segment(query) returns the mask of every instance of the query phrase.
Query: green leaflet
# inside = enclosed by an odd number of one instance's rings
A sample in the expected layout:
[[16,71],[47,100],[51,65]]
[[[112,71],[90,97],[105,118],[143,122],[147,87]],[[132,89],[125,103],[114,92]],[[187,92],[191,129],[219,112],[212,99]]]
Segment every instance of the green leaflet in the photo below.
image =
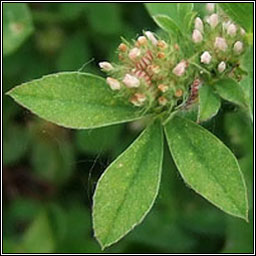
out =
[[166,15],[155,15],[157,16],[153,16],[153,18],[157,25],[161,28],[167,32],[171,32],[180,33],[180,29],[179,28],[171,18]]
[[37,216],[36,217],[29,227],[24,235],[23,240],[21,246],[21,251],[23,251],[27,253],[50,253],[54,252],[54,250],[55,244],[53,231],[48,217],[46,212],[45,211],[41,211],[39,215]]
[[3,55],[9,55],[19,47],[33,31],[34,29],[32,22],[32,18],[29,9],[25,3],[3,3]]
[[199,91],[199,121],[206,121],[216,115],[221,105],[220,99],[218,95],[215,94],[211,86],[207,85],[203,86],[202,86]]
[[245,102],[245,97],[244,92],[240,85],[234,80],[229,78],[225,78],[215,82],[217,83],[213,85],[216,90],[216,91],[222,98],[226,100],[234,103],[239,105],[243,107],[246,107]]
[[132,145],[111,164],[104,173],[99,180],[94,194],[93,217],[93,223],[95,235],[103,249],[108,246],[116,242],[142,221],[151,208],[157,196],[159,187],[162,166],[163,150],[163,140],[161,127],[160,123],[154,123],[145,129]]
[[[169,19],[168,24],[169,28],[171,23],[172,25],[171,26],[175,27],[174,25],[179,28],[182,32],[187,31],[190,29],[189,24],[193,15],[193,3],[146,3],[145,5],[151,16],[156,16],[160,15],[162,17],[167,15]],[[158,25],[162,24],[158,21],[158,20],[154,18]],[[166,18],[164,22],[167,22]]]
[[242,66],[247,70],[248,74],[240,83],[241,86],[244,91],[246,101],[249,109],[249,113],[252,121],[253,119],[253,48],[254,47],[250,46],[244,56]]
[[241,26],[248,32],[253,32],[253,3],[219,3],[220,7],[236,22]]
[[89,74],[77,72],[64,72],[51,75],[26,83],[14,88],[7,93],[16,101],[23,106],[27,108],[40,117],[59,125],[65,127],[81,129],[101,127],[117,123],[121,123],[141,118],[142,113],[137,111],[137,109],[116,96],[102,78]]
[[176,116],[165,126],[165,131],[169,147],[174,160],[181,175],[186,183],[194,190],[215,205],[225,212],[230,214],[248,220],[248,204],[245,181],[237,161],[235,157],[232,153],[220,140],[203,128],[192,121]]

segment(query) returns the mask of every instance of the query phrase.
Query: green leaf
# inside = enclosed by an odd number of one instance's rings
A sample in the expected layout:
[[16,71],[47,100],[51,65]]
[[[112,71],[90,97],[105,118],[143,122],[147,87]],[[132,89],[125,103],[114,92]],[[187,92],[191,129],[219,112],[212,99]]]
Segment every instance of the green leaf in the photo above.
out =
[[77,72],[64,72],[41,77],[43,78],[28,82],[14,88],[7,93],[17,102],[39,116],[58,125],[71,128],[81,129],[101,127],[117,123],[121,123],[141,118],[142,113],[128,103],[123,102],[123,100],[116,97],[115,93],[113,92],[102,78],[89,74]]
[[216,91],[222,98],[226,100],[234,103],[239,105],[243,107],[246,107],[245,101],[244,92],[240,85],[234,80],[229,78],[225,78],[215,82],[217,83],[213,85],[216,90]]
[[220,7],[238,24],[244,28],[247,32],[253,32],[253,3],[219,3]]
[[25,3],[3,3],[3,55],[9,55],[19,47],[34,30],[31,15],[29,9]]
[[220,99],[218,95],[215,94],[211,86],[207,85],[203,86],[202,86],[199,91],[199,121],[206,121],[216,115],[221,105]]
[[25,233],[23,238],[22,247],[26,253],[51,253],[54,251],[55,243],[51,226],[47,215],[45,211],[42,211],[35,219],[29,227],[27,231]]
[[[188,31],[189,27],[188,26],[190,22],[190,20],[193,15],[193,3],[149,3],[145,4],[148,11],[149,11],[150,15],[154,17],[154,19],[157,23],[162,29],[162,25],[165,29],[167,28],[171,28],[171,27],[175,28],[174,24],[182,31]],[[163,17],[168,16],[169,20],[161,18],[161,20],[157,20],[154,16],[158,16]],[[163,26],[163,24],[168,24],[168,26]]]
[[96,237],[103,249],[108,246],[116,242],[141,222],[152,207],[158,193],[162,166],[163,150],[162,126],[158,123],[154,123],[144,130],[137,140],[110,165],[101,177],[97,185],[94,196],[93,217],[93,224]]
[[171,32],[180,33],[180,29],[179,28],[171,18],[170,18],[166,15],[155,15],[157,16],[153,16],[153,18],[157,25],[161,28],[167,32]]
[[248,204],[245,181],[237,161],[235,157],[229,149],[217,138],[212,134],[192,121],[176,116],[165,126],[165,132],[170,150],[176,165],[185,182],[195,191],[225,212],[230,214],[247,220],[248,208]]
[[3,161],[5,165],[12,165],[17,164],[18,161],[26,154],[28,150],[29,136],[28,131],[27,129],[22,127],[22,126],[15,125],[8,123],[8,125],[6,125],[3,140],[3,149],[4,147],[3,154]]
[[250,46],[245,54],[243,59],[242,66],[247,70],[248,74],[240,83],[240,84],[244,91],[246,101],[249,108],[249,113],[252,121],[253,119],[253,77],[253,48],[254,47]]

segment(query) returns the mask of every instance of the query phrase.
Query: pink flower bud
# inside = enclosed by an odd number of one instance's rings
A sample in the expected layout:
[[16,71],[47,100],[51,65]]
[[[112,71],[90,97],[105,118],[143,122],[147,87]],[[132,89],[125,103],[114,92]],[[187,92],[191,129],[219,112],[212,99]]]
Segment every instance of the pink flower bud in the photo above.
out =
[[148,31],[145,32],[146,37],[150,40],[153,45],[157,45],[158,41],[155,37],[152,32]]
[[158,88],[161,92],[165,93],[169,88],[168,86],[164,84],[160,84],[159,86],[158,84]]
[[224,30],[228,30],[226,29],[230,26],[228,25],[231,25],[231,21],[229,20],[222,23],[222,25]]
[[210,13],[214,12],[215,7],[215,3],[207,3],[206,6],[206,10]]
[[138,99],[136,100],[140,103],[144,103],[146,101],[146,97],[145,94],[141,93],[135,93],[135,95],[134,96]]
[[228,46],[225,39],[221,37],[216,37],[214,46],[218,49],[225,52],[227,50]]
[[133,95],[130,99],[130,101],[133,105],[138,106],[138,107],[143,105],[146,100],[146,96],[144,94],[140,93],[135,93],[134,96]]
[[168,47],[167,43],[163,40],[159,40],[157,44],[158,47],[162,49],[166,49]]
[[158,74],[160,71],[160,66],[156,65],[150,65],[147,67],[147,71],[148,70],[150,74]]
[[207,51],[205,51],[201,56],[200,58],[201,62],[201,63],[208,64],[210,63],[212,58],[209,52]]
[[121,86],[118,80],[115,79],[110,77],[107,77],[106,81],[112,90],[120,90]]
[[163,96],[162,96],[158,98],[158,102],[160,106],[161,104],[163,106],[167,104],[168,102],[168,100]]
[[223,61],[219,63],[218,68],[219,73],[222,73],[226,68],[226,63]]
[[235,25],[234,24],[230,24],[227,28],[227,34],[233,37],[234,36],[236,35],[237,29]]
[[195,20],[195,29],[200,30],[198,31],[203,32],[204,26],[202,21],[198,16]]
[[216,14],[212,14],[209,18],[208,23],[210,24],[211,28],[215,28],[218,24],[219,22],[218,15]]
[[146,45],[147,44],[147,40],[145,36],[142,36],[138,37],[137,41],[140,46]]
[[243,34],[243,37],[246,33],[244,29],[242,28],[240,28],[240,32],[242,36]]
[[240,53],[243,51],[243,43],[241,41],[237,41],[234,45],[234,48],[233,48],[235,52],[239,54]]
[[135,47],[136,48],[131,49],[129,52],[129,58],[132,60],[134,60],[139,57],[141,53],[140,49]]
[[103,71],[110,71],[114,69],[112,65],[108,62],[104,61],[105,62],[101,62],[100,61],[99,66]]
[[203,38],[203,37],[200,31],[196,29],[195,28],[192,35],[192,39],[194,43],[198,43],[202,42]]
[[172,71],[175,75],[180,77],[181,76],[185,73],[187,65],[187,62],[184,60],[182,60],[182,61],[178,63]]
[[140,84],[140,82],[136,77],[129,74],[126,74],[123,80],[123,83],[129,88],[138,88]]

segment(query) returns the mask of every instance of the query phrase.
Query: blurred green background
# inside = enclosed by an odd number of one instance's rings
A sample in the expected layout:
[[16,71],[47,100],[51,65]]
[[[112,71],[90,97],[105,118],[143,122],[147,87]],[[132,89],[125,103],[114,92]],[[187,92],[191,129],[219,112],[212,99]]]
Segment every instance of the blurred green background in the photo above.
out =
[[[18,105],[10,97],[3,95],[3,248],[5,253],[96,253],[102,251],[93,237],[91,217],[92,197],[98,178],[111,161],[131,143],[141,131],[143,124],[137,122],[92,130],[80,131],[65,129],[42,120]],[[18,84],[55,72],[80,70],[102,75],[96,64],[101,60],[114,60],[116,49],[120,42],[120,35],[130,39],[135,37],[145,30],[158,30],[142,3],[38,3],[24,4],[4,3],[3,14],[3,93]],[[161,188],[158,198],[152,210],[143,222],[118,243],[104,252],[109,253],[217,253],[225,252],[246,253],[253,252],[252,191],[253,147],[252,126],[246,115],[234,106],[224,101],[220,112],[214,119],[204,125],[227,144],[237,157],[246,178],[250,203],[249,223],[225,214],[197,195],[184,184],[166,149]]]

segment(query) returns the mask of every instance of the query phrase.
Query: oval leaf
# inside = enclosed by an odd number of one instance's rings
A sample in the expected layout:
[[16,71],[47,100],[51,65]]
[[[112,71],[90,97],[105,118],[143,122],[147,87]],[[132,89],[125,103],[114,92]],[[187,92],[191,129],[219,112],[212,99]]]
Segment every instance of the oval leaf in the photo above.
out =
[[143,115],[136,108],[116,97],[116,96],[102,78],[89,74],[77,72],[64,72],[43,77],[43,78],[26,83],[16,87],[7,93],[23,106],[29,109],[40,117],[59,125],[65,127],[81,129],[99,127],[139,119]]
[[132,145],[113,162],[102,175],[98,182],[94,196],[93,215],[93,223],[95,235],[103,249],[108,246],[116,242],[142,221],[151,208],[155,200],[158,193],[162,166],[163,150],[163,142],[161,126],[158,122],[147,128]]
[[10,54],[18,48],[34,30],[32,22],[32,18],[29,9],[25,3],[3,3],[3,54],[6,55]]
[[219,96],[214,93],[213,89],[208,85],[204,85],[206,86],[202,86],[199,91],[199,121],[206,121],[216,115],[221,105],[221,102]]
[[153,16],[153,18],[157,25],[161,28],[167,32],[171,32],[180,33],[179,27],[178,27],[172,19],[165,15],[155,15],[157,16]]
[[[175,27],[179,28],[182,32],[187,31],[190,29],[189,24],[193,15],[193,12],[192,12],[194,5],[193,3],[146,3],[145,5],[151,16],[158,16],[160,15],[161,17],[166,16],[170,19],[168,20],[166,19],[161,23],[155,19],[156,23],[162,28],[162,25],[166,31],[166,27]],[[168,25],[169,26],[163,26],[164,24]]]
[[220,7],[236,22],[241,26],[248,32],[253,32],[253,3],[219,3]]
[[239,105],[243,107],[246,107],[245,101],[245,97],[244,92],[240,85],[234,80],[230,78],[225,78],[215,82],[217,83],[213,85],[216,90],[216,91],[222,98],[226,100],[234,103]]
[[179,171],[185,182],[194,190],[215,205],[225,212],[230,214],[247,220],[248,206],[246,188],[245,182],[237,161],[231,151],[217,138],[212,134],[192,121],[176,116],[166,125],[165,130],[169,147],[174,160]]

